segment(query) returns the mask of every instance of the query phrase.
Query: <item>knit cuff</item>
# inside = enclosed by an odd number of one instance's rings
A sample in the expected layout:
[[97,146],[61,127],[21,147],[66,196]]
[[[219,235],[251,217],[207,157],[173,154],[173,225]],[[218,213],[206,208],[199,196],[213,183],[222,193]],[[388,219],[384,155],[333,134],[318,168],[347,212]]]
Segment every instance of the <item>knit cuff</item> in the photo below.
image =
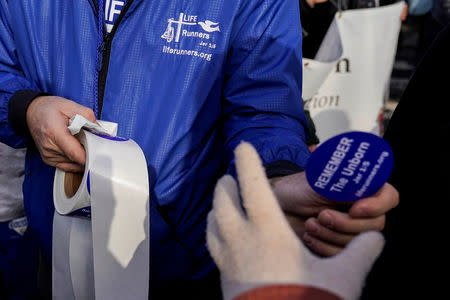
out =
[[36,98],[40,96],[45,96],[50,94],[42,92],[31,90],[19,90],[12,96],[9,102],[8,111],[8,116],[11,126],[15,132],[23,137],[30,138],[31,136],[27,124],[26,118],[26,114],[29,104]]
[[285,176],[289,175],[303,171],[303,168],[302,168],[296,164],[286,160],[278,160],[280,161],[275,161],[267,164],[263,167],[265,167],[267,177],[270,178],[280,176]]

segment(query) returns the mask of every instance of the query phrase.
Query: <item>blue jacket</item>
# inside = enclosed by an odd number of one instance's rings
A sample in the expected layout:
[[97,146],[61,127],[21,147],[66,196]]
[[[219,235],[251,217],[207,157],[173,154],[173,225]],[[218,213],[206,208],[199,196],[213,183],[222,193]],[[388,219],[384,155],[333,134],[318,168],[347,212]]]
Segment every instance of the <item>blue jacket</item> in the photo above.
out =
[[227,171],[233,172],[233,149],[242,139],[251,142],[259,152],[268,169],[301,169],[310,154],[304,142],[306,123],[301,100],[301,32],[297,0],[257,0],[156,0],[152,1],[128,0],[110,35],[104,38],[98,29],[98,4],[93,0],[30,0],[12,1],[0,0],[0,141],[15,147],[28,146],[24,187],[25,207],[31,229],[37,233],[47,258],[51,257],[52,216],[54,211],[52,191],[54,169],[44,164],[32,143],[20,129],[25,127],[26,104],[36,95],[33,90],[67,98],[94,109],[98,118],[118,123],[118,135],[134,139],[144,151],[148,164],[151,192],[151,278],[154,283],[180,278],[200,278],[215,268],[205,246],[206,216],[211,207],[211,196],[216,180]]

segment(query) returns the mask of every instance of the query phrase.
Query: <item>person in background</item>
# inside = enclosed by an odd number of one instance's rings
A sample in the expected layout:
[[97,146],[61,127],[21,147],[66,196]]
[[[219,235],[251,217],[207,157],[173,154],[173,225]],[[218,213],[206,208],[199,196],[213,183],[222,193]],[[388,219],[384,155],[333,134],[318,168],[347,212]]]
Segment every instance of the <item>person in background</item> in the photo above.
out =
[[[440,32],[430,46],[411,77],[387,127],[384,138],[391,146],[394,154],[394,167],[389,182],[398,189],[401,203],[396,209],[387,214],[386,228],[383,232],[386,239],[386,246],[368,278],[368,284],[364,293],[366,299],[415,299],[418,292],[432,293],[426,287],[422,287],[417,276],[419,270],[427,269],[429,263],[429,259],[410,259],[414,257],[427,257],[422,254],[432,252],[438,255],[442,252],[439,241],[436,246],[427,244],[419,247],[418,238],[424,236],[435,215],[432,202],[450,199],[449,185],[450,151],[448,140],[450,135],[450,119],[448,113],[450,106],[448,99],[448,76],[442,76],[450,69],[450,24],[447,24]],[[418,143],[417,137],[429,137],[431,132],[435,133],[437,143],[433,149],[428,150],[424,143]],[[424,108],[431,106],[430,116],[418,122],[417,116],[424,115]],[[411,160],[411,151],[417,154]],[[428,247],[428,251],[421,251],[424,247]]]
[[[299,0],[300,7],[301,21],[303,32],[303,56],[309,58],[314,58],[331,23],[337,11],[337,1],[313,1]],[[385,288],[387,286],[391,287],[396,284],[395,276],[390,276],[389,265],[384,263],[382,259],[378,259],[368,277],[367,282],[364,286],[361,296],[361,300],[378,299],[395,299],[389,296],[389,289]],[[342,1],[343,9],[347,9],[364,8],[391,4],[398,1]],[[393,256],[398,253],[391,251],[399,241],[393,242],[389,238],[384,252],[388,258]],[[398,208],[388,214],[387,218],[387,222],[391,224],[393,223],[397,224],[401,222],[401,218],[397,217],[395,212]],[[410,8],[406,2],[401,18],[403,22],[408,23],[409,9]],[[384,230],[382,234],[391,235],[393,230],[395,232],[399,229],[391,226],[388,231]],[[392,259],[392,266],[396,266],[393,257]],[[400,289],[395,288],[396,292]],[[394,159],[398,159],[396,155]],[[412,9],[416,8],[413,5]],[[379,264],[385,267],[378,266]]]
[[295,234],[286,219],[271,188],[258,154],[250,144],[243,142],[235,149],[235,156],[238,181],[227,175],[221,178],[216,185],[212,209],[208,216],[207,237],[208,248],[220,271],[223,296],[225,300],[281,300],[285,299],[308,300],[356,300],[360,295],[367,274],[383,248],[384,240],[379,232],[366,232],[357,237],[339,254],[330,258],[319,257],[312,254]]
[[[417,8],[421,8],[424,9],[416,13],[421,13],[417,17],[422,19],[422,25],[419,42],[418,48],[418,52],[416,60],[416,66],[418,64],[429,48],[433,42],[439,32],[450,22],[450,0],[435,0],[431,2],[432,6],[429,5],[428,1],[425,1],[423,4],[420,0],[421,6]],[[428,5],[424,6],[424,3]]]
[[313,120],[311,116],[309,111],[305,109],[304,111],[307,119],[308,124],[309,136],[306,140],[306,143],[310,152],[313,152],[318,146],[320,142],[320,140],[317,135],[316,132],[316,128]]
[[[299,0],[300,13],[303,36],[303,43],[302,47],[303,53],[303,57],[314,59],[315,56],[330,25],[338,9],[338,0]],[[401,0],[344,0],[340,2],[343,10],[349,9],[368,8],[382,6],[392,4]],[[401,18],[402,21],[406,20],[408,12],[408,7],[406,3]]]
[[448,0],[435,0],[433,3],[433,8],[432,6],[431,12],[433,19],[440,25],[442,30],[450,21],[450,1]]
[[[302,44],[302,49],[303,57],[313,59],[314,58],[331,23],[337,11],[337,1],[319,0],[299,0],[300,15],[303,39]],[[342,9],[368,8],[391,4],[397,2],[393,0],[348,0],[346,1],[342,1]],[[314,122],[310,115],[309,111],[305,110],[308,122],[310,135],[307,141],[310,151],[314,151],[317,147],[320,141],[317,135]],[[406,4],[401,17],[402,21],[406,20],[408,7]]]

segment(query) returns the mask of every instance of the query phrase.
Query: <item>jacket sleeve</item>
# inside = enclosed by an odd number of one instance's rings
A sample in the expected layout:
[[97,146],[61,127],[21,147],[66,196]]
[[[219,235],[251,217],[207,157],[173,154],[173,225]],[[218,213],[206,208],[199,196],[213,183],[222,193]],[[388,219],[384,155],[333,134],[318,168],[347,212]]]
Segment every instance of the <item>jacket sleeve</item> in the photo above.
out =
[[273,299],[282,300],[343,300],[336,295],[322,289],[317,288],[309,286],[289,284],[284,285],[268,285],[253,289],[246,292],[238,296],[233,300],[269,300]]
[[301,42],[302,38],[299,13],[298,1],[294,0],[279,1],[275,0],[262,0],[258,1],[243,1],[241,11],[234,23],[227,63],[225,67],[225,83],[223,97],[225,145],[226,157],[229,163],[228,173],[234,174],[233,151],[239,142],[243,140],[251,143],[258,151],[266,167],[272,165],[295,166],[291,172],[302,170],[309,156],[309,151],[305,143],[307,124],[301,99],[302,67]]
[[[35,92],[36,88],[33,84],[26,79],[20,65],[17,55],[12,31],[10,27],[10,16],[6,0],[0,0],[0,142],[4,143],[16,148],[25,146],[27,133],[27,128],[25,116],[27,105],[41,92]],[[16,125],[12,124],[10,110],[15,111],[15,115]]]

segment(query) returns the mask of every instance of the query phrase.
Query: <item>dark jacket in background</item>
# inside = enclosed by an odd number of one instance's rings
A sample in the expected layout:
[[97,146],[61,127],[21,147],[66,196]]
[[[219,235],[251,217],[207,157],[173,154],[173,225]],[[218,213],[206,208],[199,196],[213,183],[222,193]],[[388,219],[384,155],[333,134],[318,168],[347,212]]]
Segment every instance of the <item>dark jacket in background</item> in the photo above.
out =
[[432,12],[431,12],[433,17],[437,22],[443,26],[445,26],[450,20],[450,0],[435,0],[433,5]]
[[[450,99],[448,89],[450,81],[448,74],[450,67],[450,27],[448,24],[439,34],[418,66],[409,82],[389,123],[384,137],[392,147],[394,155],[394,168],[389,182],[396,187],[400,194],[400,204],[388,213],[384,232],[386,239],[385,249],[375,264],[368,278],[362,299],[413,299],[406,296],[418,292],[426,286],[420,281],[425,280],[422,271],[424,265],[432,261],[420,250],[425,246],[439,257],[443,255],[440,239],[432,239],[433,234],[428,230],[432,223],[431,218],[437,218],[437,210],[441,209],[443,203],[450,199],[449,192],[450,177],[448,171],[450,164],[450,147],[448,146],[450,138]],[[434,279],[437,274],[429,274]],[[437,138],[432,138],[437,133]]]

